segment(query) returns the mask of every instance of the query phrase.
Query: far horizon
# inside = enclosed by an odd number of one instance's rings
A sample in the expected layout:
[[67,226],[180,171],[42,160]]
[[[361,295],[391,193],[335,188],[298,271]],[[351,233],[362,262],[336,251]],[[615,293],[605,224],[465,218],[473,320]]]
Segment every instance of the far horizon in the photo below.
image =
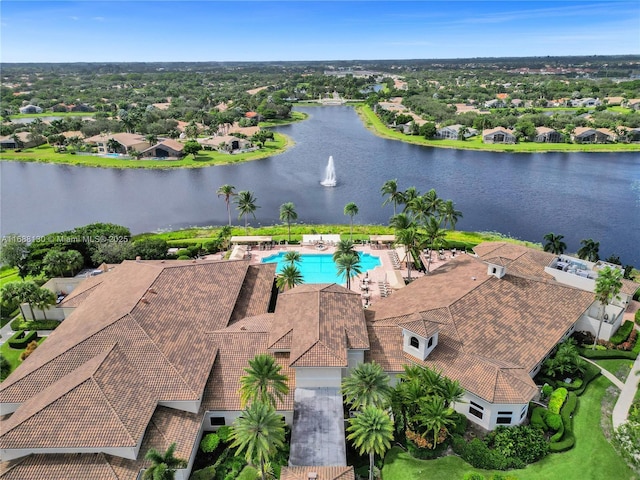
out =
[[479,1],[434,2],[352,1],[315,2],[302,0],[233,2],[217,1],[95,1],[28,1],[6,0],[1,3],[0,62],[4,63],[273,62],[320,62],[431,59],[435,60],[580,56],[620,56],[640,54],[640,2],[624,0],[613,2],[591,1],[552,2],[546,1],[516,2]]

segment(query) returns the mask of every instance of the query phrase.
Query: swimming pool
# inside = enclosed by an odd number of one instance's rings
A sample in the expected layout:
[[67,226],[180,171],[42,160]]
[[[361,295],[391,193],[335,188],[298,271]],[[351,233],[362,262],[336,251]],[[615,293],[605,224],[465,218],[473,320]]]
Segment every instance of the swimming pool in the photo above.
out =
[[[305,283],[332,283],[345,284],[346,282],[344,275],[338,276],[336,267],[331,254],[301,254],[302,261],[296,265],[301,272]],[[373,269],[381,264],[379,257],[366,253],[360,253],[360,263],[362,273]],[[262,259],[262,263],[278,263],[277,270],[278,274],[287,263],[283,258],[286,252],[281,252]]]

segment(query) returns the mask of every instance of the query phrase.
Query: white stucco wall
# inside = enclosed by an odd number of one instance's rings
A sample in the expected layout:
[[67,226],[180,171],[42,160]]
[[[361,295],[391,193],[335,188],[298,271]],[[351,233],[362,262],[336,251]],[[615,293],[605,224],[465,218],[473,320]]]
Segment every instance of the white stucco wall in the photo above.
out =
[[342,377],[342,368],[316,367],[299,367],[295,369],[296,388],[308,388],[331,387],[340,388]]
[[[608,321],[602,321],[599,338],[605,340],[609,340],[614,333],[618,330],[622,322],[624,312],[621,307],[610,305],[605,308],[605,313],[609,316]],[[576,330],[581,331],[586,331],[591,333],[595,336],[597,334],[600,322],[601,308],[599,303],[595,302],[589,310],[584,314],[580,318],[576,324]],[[613,323],[608,323],[613,320]]]
[[22,457],[32,454],[65,454],[88,453],[103,453],[127,459],[135,460],[137,456],[139,445],[134,447],[118,448],[106,448],[102,447],[90,448],[39,448],[17,449],[0,449],[0,457],[4,461],[6,461]]
[[[438,331],[432,336],[428,338],[423,337],[403,328],[402,332],[403,340],[403,350],[407,353],[421,360],[425,360],[430,353],[435,349],[438,343]],[[411,338],[414,337],[418,340],[419,344],[417,348],[411,345]],[[434,339],[430,347],[427,346],[430,338]]]
[[[521,424],[525,420],[528,407],[528,403],[524,404],[493,404],[469,392],[464,392],[463,401],[454,403],[454,407],[456,411],[463,414],[471,421],[488,430],[494,430],[499,424],[497,423],[498,417],[508,416],[504,414],[498,412],[511,412],[511,424],[500,424],[505,426]],[[474,408],[479,411],[478,404],[482,409],[482,420],[470,412],[470,408]]]
[[348,366],[345,375],[348,376],[353,368],[354,368],[359,364],[364,362],[364,350],[348,350]]
[[197,413],[200,407],[201,400],[196,401],[159,401],[158,405],[162,406],[192,413]]

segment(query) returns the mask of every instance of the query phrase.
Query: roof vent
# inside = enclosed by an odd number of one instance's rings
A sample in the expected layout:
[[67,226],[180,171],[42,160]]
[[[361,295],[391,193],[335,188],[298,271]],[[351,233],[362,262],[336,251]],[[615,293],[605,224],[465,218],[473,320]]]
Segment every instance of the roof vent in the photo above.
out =
[[319,477],[318,476],[317,472],[308,472],[307,476],[308,480],[315,480]]
[[147,292],[153,294],[157,294],[157,290],[154,288],[152,287],[148,289]]
[[247,330],[245,326],[242,326],[240,329],[240,330],[245,331]]
[[144,298],[141,298],[140,302],[145,304],[149,304],[149,300],[147,298],[143,297]]

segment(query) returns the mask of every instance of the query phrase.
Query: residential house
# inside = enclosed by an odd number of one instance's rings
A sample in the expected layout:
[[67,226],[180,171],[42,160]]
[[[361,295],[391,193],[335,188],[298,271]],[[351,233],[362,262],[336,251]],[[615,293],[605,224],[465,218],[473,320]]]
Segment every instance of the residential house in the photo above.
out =
[[[90,137],[84,140],[85,144],[95,145],[99,154],[116,153],[125,154],[129,154],[133,151],[140,152],[147,150],[151,146],[144,136],[130,133],[117,133],[113,134],[102,134]],[[114,152],[109,143],[113,139],[118,145]]]
[[484,105],[485,108],[489,109],[506,108],[506,104],[503,99],[497,98],[485,102]]
[[19,108],[19,112],[22,114],[35,114],[42,113],[43,109],[41,107],[34,105],[30,104]]
[[640,98],[634,98],[636,99],[631,99],[627,100],[624,104],[624,106],[633,110],[640,110]]
[[251,141],[231,135],[220,135],[206,138],[198,138],[197,141],[206,149],[213,149],[222,152],[232,153],[241,150],[245,150],[251,147]]
[[516,143],[516,138],[512,130],[501,127],[496,128],[483,130],[483,142],[486,143],[497,144],[495,143],[511,144]]
[[583,99],[574,99],[570,101],[570,105],[573,107],[593,107],[597,106],[602,105],[602,103],[599,99],[593,98],[585,98]]
[[615,133],[607,129],[596,129],[588,127],[576,127],[571,137],[574,142],[583,144],[606,143],[610,143],[614,142],[616,137]]
[[45,137],[36,135],[35,137],[28,132],[18,132],[14,134],[0,137],[0,148],[5,149],[33,148],[42,145],[47,142]]
[[621,97],[618,96],[614,97],[605,97],[603,102],[610,106],[617,106],[621,105],[624,101],[624,97]]
[[636,128],[620,127],[621,134],[618,137],[618,141],[623,142],[630,142],[635,143],[640,142],[640,128]]
[[[449,139],[458,140],[460,135],[460,131],[464,126],[460,124],[455,124],[438,129],[435,136],[436,138],[445,139]],[[477,130],[473,128],[466,127],[463,135],[465,139],[477,135]]]
[[540,143],[559,143],[563,141],[563,135],[555,130],[551,128],[545,127],[537,127],[535,136],[534,141]]
[[183,154],[184,144],[176,140],[170,139],[165,139],[141,152],[143,157],[158,158],[162,159],[167,158],[180,158],[185,155]]
[[[271,353],[289,379],[290,391],[276,406],[292,429],[290,466],[283,470],[283,478],[291,480],[314,471],[319,479],[353,480],[353,470],[346,466],[341,381],[360,361],[377,361],[395,382],[404,365],[425,365],[459,381],[466,394],[454,407],[482,428],[521,424],[538,389],[532,379],[554,347],[594,311],[593,293],[555,278],[557,255],[507,243],[489,242],[475,247],[476,256],[462,255],[363,311],[360,295],[335,284],[305,284],[280,294],[274,287],[275,264],[251,264],[247,261],[125,261],[109,272],[85,280],[60,303],[70,312],[57,330],[0,385],[0,455],[0,480],[94,478],[134,480],[149,463],[143,456],[150,447],[163,450],[176,441],[176,456],[189,460],[187,468],[176,471],[177,480],[188,478],[203,433],[231,423],[240,415],[239,381],[250,359],[259,353]],[[328,416],[314,414],[320,402]]]

